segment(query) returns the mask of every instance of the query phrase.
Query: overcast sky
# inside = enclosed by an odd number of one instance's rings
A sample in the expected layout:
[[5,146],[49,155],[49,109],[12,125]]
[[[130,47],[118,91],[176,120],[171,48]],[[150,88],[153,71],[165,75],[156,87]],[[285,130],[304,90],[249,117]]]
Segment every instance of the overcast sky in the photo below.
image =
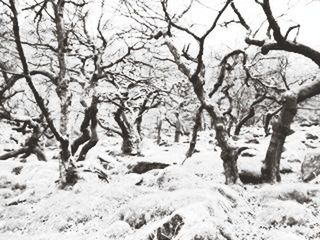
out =
[[[301,25],[298,41],[315,48],[320,47],[320,31],[318,25],[320,22],[320,1],[316,0],[270,0],[271,6],[275,16],[278,17],[282,32],[285,33],[288,27],[298,24]],[[225,1],[223,0],[195,0],[194,6],[180,23],[186,26],[193,25],[192,29],[200,35],[208,28],[216,16],[217,12]],[[246,32],[241,26],[233,25],[226,29],[224,28],[215,30],[212,34],[207,44],[222,47],[232,48],[244,46],[244,39]],[[254,31],[258,28],[265,19],[262,9],[254,0],[234,0],[236,5]],[[169,0],[169,11],[172,15],[181,12],[188,4],[190,0]],[[109,6],[114,6],[118,4],[119,0],[109,0],[104,2],[106,3],[105,13],[109,15],[114,14]],[[229,6],[220,22],[237,18]],[[92,17],[91,22],[95,22],[100,10],[99,4],[94,4],[92,10]],[[265,38],[267,24],[264,24],[259,38]],[[181,41],[191,41],[183,34],[177,33]],[[161,13],[160,0],[155,0],[151,2],[157,6]],[[120,26],[125,23],[121,21],[116,23]],[[295,32],[292,32],[291,39],[293,39]],[[95,0],[96,3],[101,0]]]

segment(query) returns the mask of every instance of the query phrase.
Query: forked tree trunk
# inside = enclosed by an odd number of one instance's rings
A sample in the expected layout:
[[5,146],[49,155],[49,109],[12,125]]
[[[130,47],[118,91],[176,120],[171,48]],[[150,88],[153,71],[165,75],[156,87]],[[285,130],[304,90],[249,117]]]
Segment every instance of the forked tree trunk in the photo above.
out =
[[269,146],[266,155],[263,166],[261,170],[263,180],[266,182],[273,183],[281,180],[279,170],[281,155],[284,143],[287,136],[290,132],[290,126],[297,111],[297,100],[298,96],[294,93],[288,90],[283,96],[283,101],[282,110],[278,119],[274,120],[272,127],[273,130]]
[[92,108],[91,113],[91,124],[90,128],[91,130],[91,135],[89,141],[85,143],[81,150],[78,158],[77,161],[81,161],[85,159],[87,155],[88,151],[96,145],[98,141],[98,135],[96,130],[97,124],[97,114],[98,110],[96,105]]
[[181,61],[181,57],[178,52],[176,48],[170,41],[166,40],[165,43],[169,49],[174,58],[176,64],[181,72],[185,74],[189,79],[193,86],[194,91],[203,108],[203,109],[207,111],[211,118],[212,122],[211,122],[216,131],[216,137],[218,145],[221,149],[221,157],[223,161],[224,171],[226,181],[224,182],[227,184],[234,184],[238,182],[239,177],[237,165],[238,153],[238,149],[232,142],[230,138],[224,121],[224,117],[222,113],[213,105],[211,105],[209,99],[207,99],[204,87],[203,88],[204,83],[202,80],[203,76],[199,76],[201,67],[203,67],[203,64],[198,63],[198,67],[195,73],[191,74],[190,69]]
[[[73,143],[71,146],[72,155],[75,155],[79,147],[83,144],[84,144],[80,152],[76,161],[81,161],[85,160],[88,151],[96,145],[98,141],[98,137],[96,129],[98,123],[97,118],[98,109],[97,107],[98,101],[98,97],[94,96],[93,95],[91,105],[85,109],[85,114],[80,129],[82,133],[82,135],[77,138]],[[89,129],[89,125],[90,127],[90,132]]]

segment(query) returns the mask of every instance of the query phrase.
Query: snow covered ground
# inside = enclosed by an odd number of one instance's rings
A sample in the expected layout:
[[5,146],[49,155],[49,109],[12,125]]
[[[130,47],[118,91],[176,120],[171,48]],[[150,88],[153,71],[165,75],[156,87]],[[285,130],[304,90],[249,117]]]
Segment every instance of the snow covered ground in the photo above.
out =
[[[212,145],[213,137],[210,132],[202,133],[197,148],[197,152],[181,166],[188,144],[184,142],[167,146],[156,146],[149,138],[143,141],[143,156],[124,156],[120,154],[119,139],[104,137],[89,154],[87,160],[81,163],[81,179],[71,190],[58,190],[55,182],[58,178],[58,162],[53,156],[58,153],[53,150],[46,152],[51,159],[47,162],[40,162],[31,156],[24,162],[17,160],[0,161],[0,239],[71,239],[160,240],[174,239],[179,240],[233,240],[240,239],[299,240],[320,239],[320,194],[319,177],[308,183],[302,183],[300,169],[305,154],[320,146],[319,140],[307,140],[306,134],[320,135],[319,126],[315,127],[301,127],[287,139],[281,165],[282,173],[282,183],[273,185],[263,184],[242,184],[231,186],[224,185],[222,162],[219,156],[219,150]],[[258,173],[270,139],[264,137],[262,130],[248,131],[237,141],[239,145],[250,147],[239,157],[239,172],[249,171]],[[167,163],[171,165],[163,169],[155,169],[142,174],[131,173],[132,167],[139,161]],[[102,167],[109,175],[109,183],[98,178],[96,174],[84,170]]]

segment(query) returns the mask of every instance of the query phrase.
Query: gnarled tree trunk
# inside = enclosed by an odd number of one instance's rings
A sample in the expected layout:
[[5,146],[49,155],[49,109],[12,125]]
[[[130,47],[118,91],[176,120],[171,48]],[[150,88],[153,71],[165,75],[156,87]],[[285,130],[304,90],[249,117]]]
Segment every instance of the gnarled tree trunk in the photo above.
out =
[[39,145],[39,140],[41,136],[42,132],[41,132],[39,124],[35,122],[30,119],[30,120],[24,122],[23,126],[15,129],[20,132],[25,133],[28,126],[30,126],[32,130],[32,133],[30,137],[26,140],[25,145],[21,148],[2,155],[0,156],[0,160],[5,160],[11,158],[17,157],[22,154],[24,154],[23,157],[25,158],[31,155],[31,154],[35,154],[37,157],[39,161],[47,161],[45,154],[44,154]]
[[238,182],[239,176],[237,165],[238,153],[238,149],[232,142],[230,138],[225,124],[223,118],[222,114],[219,115],[219,111],[211,105],[205,105],[204,107],[207,111],[211,117],[216,131],[216,138],[218,145],[221,149],[221,153],[220,155],[223,162],[224,171],[225,177],[225,184],[233,184]]
[[[83,144],[85,145],[82,148],[76,161],[80,161],[84,160],[88,151],[96,145],[98,141],[98,137],[96,129],[98,123],[97,118],[98,109],[97,107],[98,101],[98,97],[94,96],[93,95],[91,105],[85,109],[85,114],[80,129],[82,133],[82,135],[77,138],[72,144],[71,147],[71,151],[72,155],[75,155],[79,147]],[[86,105],[84,102],[82,104]],[[90,127],[90,132],[89,129],[89,125]]]
[[117,111],[115,112],[114,117],[115,120],[119,126],[121,130],[122,141],[123,140],[121,149],[124,154],[135,155],[140,154],[140,149],[141,139],[139,134],[134,124],[134,123],[129,122],[125,114],[124,109],[123,107],[119,107]]
[[[202,108],[207,111],[210,116],[212,120],[212,123],[216,131],[216,137],[218,145],[221,149],[221,158],[223,162],[225,178],[225,184],[234,184],[238,182],[239,177],[237,165],[238,153],[238,149],[232,142],[229,136],[227,127],[224,118],[223,114],[213,105],[208,102],[210,102],[207,98],[204,87],[203,88],[204,83],[202,79],[204,75],[200,73],[204,66],[203,67],[202,57],[203,45],[200,45],[200,53],[199,57],[197,70],[192,74],[190,69],[181,61],[181,57],[178,52],[175,46],[168,40],[166,40],[165,43],[173,56],[176,64],[181,72],[188,77],[189,80],[192,84],[195,93],[200,103]],[[204,41],[204,37],[202,40]]]
[[262,177],[265,182],[273,183],[281,180],[279,171],[279,167],[281,156],[282,151],[285,140],[287,136],[290,132],[290,126],[297,111],[297,100],[298,96],[294,92],[288,91],[283,95],[283,103],[282,110],[278,119],[274,120],[272,127],[273,130],[270,142],[261,172],[262,172]]
[[196,113],[194,126],[193,129],[192,135],[190,143],[189,148],[186,154],[186,158],[188,158],[192,156],[195,150],[196,143],[197,141],[198,131],[201,130],[202,126],[202,116],[203,108],[200,106],[197,111]]

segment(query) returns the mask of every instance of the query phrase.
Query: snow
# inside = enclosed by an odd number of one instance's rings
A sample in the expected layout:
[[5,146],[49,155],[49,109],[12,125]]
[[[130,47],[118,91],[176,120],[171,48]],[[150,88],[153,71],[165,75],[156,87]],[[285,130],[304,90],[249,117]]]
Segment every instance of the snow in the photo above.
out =
[[[58,178],[58,160],[53,158],[55,150],[48,150],[49,162],[39,162],[33,157],[29,157],[26,162],[21,162],[17,159],[0,161],[0,239],[81,239],[148,240],[160,233],[167,234],[176,240],[211,239],[266,239],[270,240],[279,239],[303,240],[304,239],[320,239],[320,186],[316,184],[317,178],[309,183],[303,183],[299,177],[302,158],[312,150],[302,142],[310,128],[303,127],[288,137],[283,155],[282,167],[291,167],[293,172],[282,174],[282,183],[273,185],[265,184],[242,184],[230,186],[224,185],[223,169],[219,151],[211,144],[212,136],[207,133],[201,133],[200,142],[196,147],[198,151],[182,165],[188,145],[184,138],[181,143],[158,147],[148,138],[143,140],[143,156],[125,156],[120,153],[119,139],[107,137],[101,140],[97,146],[89,152],[88,157],[84,162],[79,163],[81,180],[70,190],[59,190],[55,182]],[[246,131],[236,142],[237,145],[249,147],[255,156],[239,156],[239,171],[248,170],[259,173],[270,137],[265,138],[260,130]],[[171,165],[163,169],[157,169],[141,174],[129,173],[130,166],[140,161],[166,163]],[[82,170],[101,167],[108,174],[109,183],[99,179],[96,174]],[[259,144],[247,140],[254,138],[259,140]],[[316,134],[316,130],[312,126],[309,130]],[[20,174],[12,169],[21,168]]]

